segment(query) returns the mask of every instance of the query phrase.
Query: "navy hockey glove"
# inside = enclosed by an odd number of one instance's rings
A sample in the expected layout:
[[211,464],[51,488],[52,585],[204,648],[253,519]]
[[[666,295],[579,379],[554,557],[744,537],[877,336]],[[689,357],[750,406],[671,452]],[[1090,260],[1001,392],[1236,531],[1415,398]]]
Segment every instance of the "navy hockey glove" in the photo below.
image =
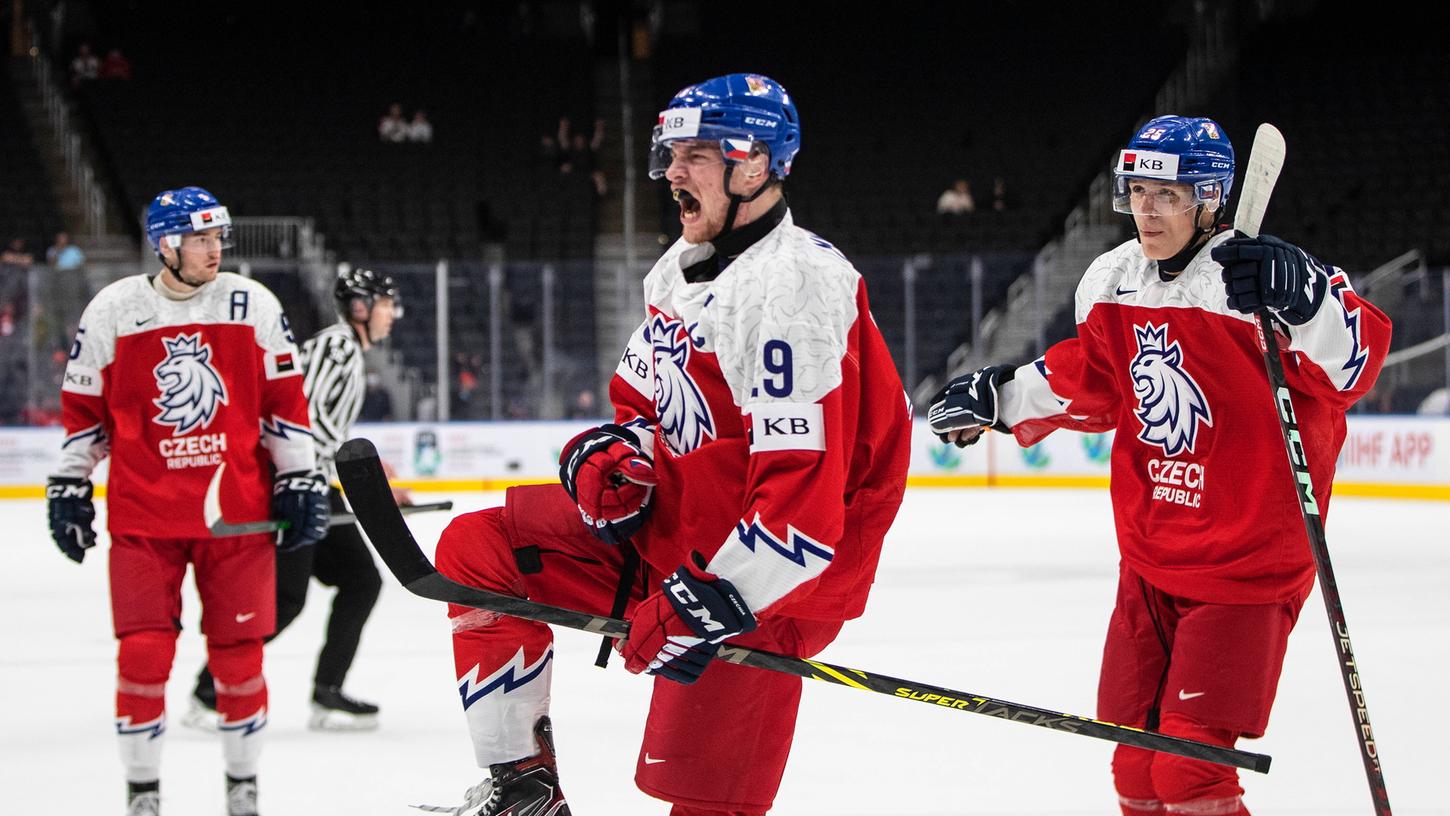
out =
[[626,669],[632,673],[647,672],[686,685],[698,680],[718,651],[720,643],[726,639],[756,629],[756,619],[731,582],[704,571],[702,558],[695,552],[692,558],[702,566],[688,563],[662,582],[661,589],[639,603],[630,619],[630,635],[620,646]]
[[94,485],[87,479],[53,476],[48,478],[46,488],[49,522],[53,539],[63,554],[77,563],[81,563],[87,549],[95,546],[96,536],[93,526],[95,512],[92,499]]
[[286,522],[286,528],[281,531],[277,546],[281,551],[288,552],[314,544],[322,539],[328,530],[329,512],[326,482],[321,474],[307,471],[293,471],[276,475],[274,482],[271,509],[273,518]]
[[974,444],[980,437],[980,433],[967,438],[959,435],[953,440],[950,432],[986,427],[1009,434],[1010,429],[999,417],[998,392],[1000,386],[1012,380],[1015,374],[1015,366],[1001,365],[987,367],[952,380],[934,396],[928,412],[928,421],[931,428],[943,442],[954,442],[959,448]]
[[1328,290],[1329,275],[1323,264],[1300,248],[1270,235],[1261,235],[1256,238],[1234,237],[1211,249],[1211,258],[1223,266],[1221,276],[1226,288],[1229,308],[1249,315],[1266,307],[1287,324],[1297,326],[1308,322],[1318,311]]
[[643,526],[652,509],[653,489],[659,483],[650,458],[643,450],[634,434],[622,426],[610,423],[579,434],[566,445],[561,454],[559,475],[563,486],[576,503],[585,524],[594,535],[608,543],[617,545],[627,540]]

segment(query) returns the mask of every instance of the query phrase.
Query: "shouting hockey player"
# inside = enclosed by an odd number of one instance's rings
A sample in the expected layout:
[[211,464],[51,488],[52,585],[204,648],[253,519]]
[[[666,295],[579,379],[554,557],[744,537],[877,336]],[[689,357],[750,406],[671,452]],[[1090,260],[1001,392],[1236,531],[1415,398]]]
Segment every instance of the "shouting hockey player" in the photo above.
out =
[[[337,589],[316,667],[309,728],[317,731],[369,730],[377,727],[378,706],[346,696],[340,689],[357,651],[363,629],[381,590],[381,578],[369,550],[355,524],[331,526],[317,546],[277,552],[276,630],[268,641],[280,634],[304,609],[311,577]],[[333,293],[340,320],[305,341],[302,347],[303,387],[309,404],[312,433],[316,441],[318,465],[336,483],[334,456],[360,414],[365,388],[364,352],[389,336],[394,320],[402,314],[398,288],[392,277],[367,269],[349,269],[338,276]],[[198,678],[186,724],[209,729],[215,717],[217,692],[210,672],[204,668]],[[329,491],[329,502],[333,513],[349,512],[339,489]]]
[[[800,678],[711,661],[723,640],[805,658],[833,641],[844,621],[862,614],[883,540],[902,498],[909,454],[910,412],[891,358],[870,314],[863,278],[831,244],[794,225],[781,188],[800,145],[796,108],[782,86],[764,76],[734,73],[685,88],[669,103],[654,134],[651,176],[669,180],[685,235],[657,262],[644,283],[648,314],[628,343],[609,389],[617,420],[574,437],[561,452],[560,486],[514,487],[503,507],[461,516],[447,529],[436,551],[439,571],[461,582],[603,615],[616,603],[632,625],[629,639],[618,644],[628,671],[656,675],[635,781],[642,791],[672,803],[675,816],[765,813],[774,801],[792,741],[801,687]],[[487,775],[452,812],[469,816],[568,812],[558,786],[548,709],[553,637],[547,625],[450,606],[458,684],[478,763]]]
[[[1111,457],[1111,493],[1121,557],[1117,599],[1105,643],[1097,713],[1103,719],[1224,746],[1265,733],[1290,631],[1314,582],[1315,570],[1295,491],[1286,474],[1286,455],[1252,314],[1266,307],[1272,315],[1321,510],[1327,507],[1338,452],[1346,436],[1345,411],[1374,383],[1389,345],[1391,325],[1383,313],[1354,293],[1345,274],[1277,237],[1238,237],[1221,226],[1234,181],[1235,157],[1226,133],[1211,119],[1162,116],[1145,124],[1117,157],[1113,208],[1132,217],[1137,237],[1095,259],[1076,290],[1077,337],[1056,344],[1032,364],[990,366],[950,382],[933,400],[928,421],[945,441],[971,445],[985,428],[1012,433],[1021,445],[1031,445],[1057,428],[1116,432]],[[1115,784],[1124,816],[1178,814],[1241,816],[1247,812],[1235,771],[1224,766],[1120,745],[1112,761]]]
[[[262,640],[275,629],[274,549],[295,550],[321,539],[327,520],[325,482],[317,470],[295,343],[277,298],[259,283],[217,270],[231,230],[228,210],[198,186],[157,195],[147,211],[146,234],[163,266],[158,274],[127,277],[101,290],[84,311],[64,378],[62,399],[65,435],[59,469],[46,486],[53,539],[66,556],[80,563],[94,542],[91,471],[110,453],[108,482],[110,586],[115,635],[119,638],[116,723],[128,787],[128,815],[158,813],[160,755],[165,723],[165,686],[172,665],[181,614],[181,584],[189,563],[194,568],[209,661],[217,679],[229,815],[256,815],[256,766],[267,713],[267,691],[262,672]],[[282,533],[213,538],[205,518],[214,509],[229,521],[275,518],[287,523]]]

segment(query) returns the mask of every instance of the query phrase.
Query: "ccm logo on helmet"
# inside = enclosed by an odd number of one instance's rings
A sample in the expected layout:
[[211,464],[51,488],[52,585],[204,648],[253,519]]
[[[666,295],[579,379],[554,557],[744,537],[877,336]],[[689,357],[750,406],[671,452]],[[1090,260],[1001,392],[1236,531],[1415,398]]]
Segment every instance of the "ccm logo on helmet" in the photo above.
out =
[[765,127],[774,128],[778,126],[777,122],[771,120],[746,115],[744,118],[744,122],[749,125],[753,125]]

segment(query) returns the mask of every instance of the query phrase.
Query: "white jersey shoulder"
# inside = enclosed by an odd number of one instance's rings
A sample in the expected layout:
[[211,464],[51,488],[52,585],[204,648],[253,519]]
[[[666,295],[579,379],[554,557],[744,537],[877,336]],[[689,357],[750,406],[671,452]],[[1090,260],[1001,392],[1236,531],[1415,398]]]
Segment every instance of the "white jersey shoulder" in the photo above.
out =
[[264,335],[271,339],[282,315],[281,304],[273,293],[260,283],[233,273],[221,273],[192,298],[178,301],[164,297],[156,291],[152,276],[135,274],[107,285],[93,298],[83,314],[81,325],[91,334],[109,334],[118,338],[172,325],[231,323],[243,323],[257,328],[260,340]]
[[682,268],[709,256],[713,248],[679,243],[663,256],[646,281],[646,295],[654,308],[682,319],[699,350],[714,353],[738,407],[765,402],[815,402],[841,384],[841,360],[846,351],[849,333],[857,318],[856,293],[862,277],[846,258],[828,242],[795,225],[788,211],[781,223],[733,261],[714,281],[694,285],[684,281]]
[[1211,249],[1232,237],[1232,232],[1224,232],[1213,237],[1198,251],[1179,275],[1167,281],[1160,279],[1156,264],[1145,257],[1137,240],[1132,239],[1099,256],[1090,264],[1077,289],[1075,307],[1076,322],[1082,324],[1095,304],[1112,303],[1149,308],[1181,308],[1194,309],[1244,320],[1253,318],[1229,309],[1221,276],[1221,266],[1210,257]]

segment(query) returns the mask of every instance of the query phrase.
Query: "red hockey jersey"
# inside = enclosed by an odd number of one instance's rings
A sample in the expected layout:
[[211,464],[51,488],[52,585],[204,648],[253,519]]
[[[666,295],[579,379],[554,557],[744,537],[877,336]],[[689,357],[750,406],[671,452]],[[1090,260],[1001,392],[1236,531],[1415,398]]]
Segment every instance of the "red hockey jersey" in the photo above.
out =
[[890,354],[870,314],[864,281],[850,263],[829,243],[794,225],[787,211],[783,220],[708,282],[688,283],[682,269],[709,257],[714,247],[678,242],[656,264],[645,280],[647,319],[631,337],[609,388],[618,423],[634,429],[652,455],[660,478],[651,518],[636,541],[644,558],[661,572],[674,572],[694,549],[709,560],[708,570],[732,581],[754,612],[827,620],[849,619],[862,614],[885,534],[903,498],[909,455],[911,411]]
[[[1001,414],[1021,444],[1030,445],[1057,428],[1116,432],[1111,461],[1111,493],[1122,560],[1154,585],[1176,596],[1219,603],[1270,603],[1307,593],[1314,576],[1314,567],[1264,365],[1262,347],[1252,317],[1228,309],[1219,265],[1209,257],[1210,249],[1232,235],[1224,232],[1209,242],[1177,277],[1165,281],[1134,239],[1095,259],[1080,283],[1076,298],[1077,337],[1055,345],[1038,361],[1018,368],[1001,393]],[[1345,437],[1345,411],[1374,383],[1390,343],[1389,318],[1354,292],[1344,272],[1330,267],[1330,291],[1314,318],[1300,327],[1279,327],[1282,357],[1321,511],[1326,511],[1337,457]]]
[[277,298],[260,283],[226,272],[183,301],[163,294],[159,279],[139,275],[121,279],[99,292],[83,313],[65,375],[62,397],[65,436],[58,476],[86,477],[110,453],[107,500],[110,532],[162,538],[205,537],[204,502],[210,489],[219,500],[222,515],[228,522],[258,521],[270,516],[269,458],[279,472],[313,469],[315,457],[296,346]]

